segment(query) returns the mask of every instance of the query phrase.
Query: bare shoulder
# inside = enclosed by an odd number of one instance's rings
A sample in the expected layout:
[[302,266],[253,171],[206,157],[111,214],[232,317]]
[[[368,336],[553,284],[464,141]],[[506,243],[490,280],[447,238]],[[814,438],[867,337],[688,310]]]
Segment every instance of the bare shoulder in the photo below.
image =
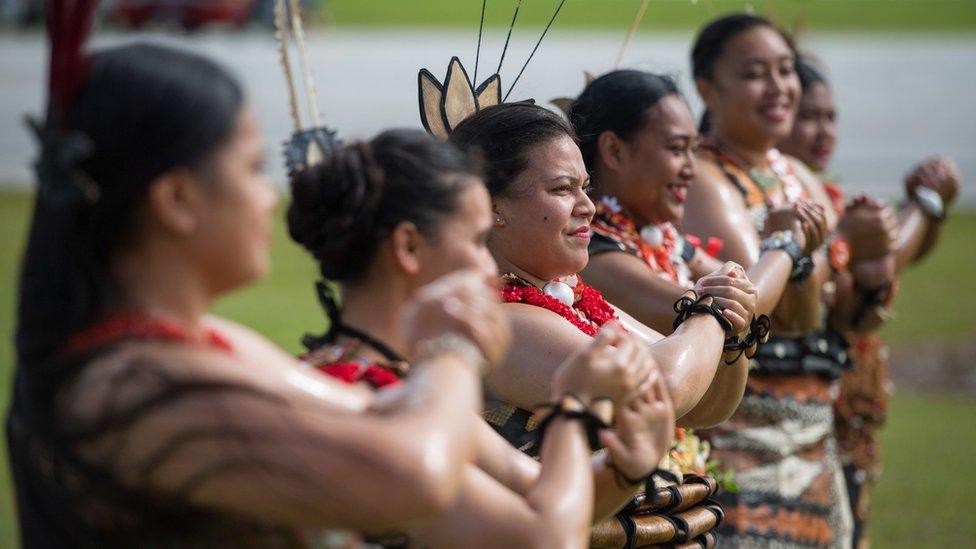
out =
[[709,160],[699,157],[696,167],[695,179],[689,189],[689,207],[698,203],[699,207],[709,205],[716,205],[724,208],[732,205],[741,207],[742,198],[731,185],[726,175],[717,164]]
[[806,189],[812,200],[824,206],[828,222],[828,227],[832,229],[836,224],[837,220],[837,216],[834,210],[833,203],[820,177],[810,170],[808,166],[800,160],[790,155],[784,155],[791,167],[794,173]]

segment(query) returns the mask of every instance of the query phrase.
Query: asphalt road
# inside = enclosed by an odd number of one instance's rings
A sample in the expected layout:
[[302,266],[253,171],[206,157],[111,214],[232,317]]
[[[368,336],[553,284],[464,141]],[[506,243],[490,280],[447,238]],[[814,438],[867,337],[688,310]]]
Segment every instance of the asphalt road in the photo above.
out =
[[[972,99],[976,81],[976,37],[957,36],[948,38],[871,35],[813,35],[803,42],[806,48],[817,53],[829,66],[839,105],[840,143],[833,171],[842,176],[849,190],[870,192],[886,196],[900,196],[902,175],[919,159],[937,152],[955,157],[965,175],[976,176],[976,111]],[[386,127],[419,126],[416,71],[423,66],[442,78],[451,55],[459,55],[469,71],[473,71],[476,33],[414,30],[372,30],[311,33],[309,40],[309,53],[324,121],[347,139],[369,136]],[[139,35],[208,54],[226,64],[242,78],[261,119],[270,154],[279,159],[280,144],[291,132],[283,77],[272,33],[254,30],[241,33],[209,32],[190,35]],[[41,34],[0,34],[0,185],[25,185],[31,182],[29,167],[35,149],[22,122],[25,112],[39,113],[42,108],[46,46]],[[509,99],[534,98],[542,104],[555,97],[576,94],[583,86],[583,69],[599,73],[610,69],[623,39],[620,34],[555,33],[547,37]],[[624,58],[623,66],[680,75],[686,94],[696,111],[700,106],[687,77],[691,36],[679,35],[638,36]],[[522,65],[538,35],[514,35],[501,74],[506,89]],[[479,80],[498,65],[504,31],[490,29],[483,47]],[[100,33],[95,46],[136,39],[133,34]],[[976,191],[970,183],[963,193],[963,201],[976,205]],[[273,177],[283,180],[281,162],[270,162]]]

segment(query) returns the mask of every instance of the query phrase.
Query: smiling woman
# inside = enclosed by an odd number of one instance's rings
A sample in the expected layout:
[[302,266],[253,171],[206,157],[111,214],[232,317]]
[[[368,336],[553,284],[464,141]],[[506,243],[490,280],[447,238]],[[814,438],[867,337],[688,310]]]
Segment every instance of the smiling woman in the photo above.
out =
[[[757,354],[757,366],[750,374],[741,406],[727,423],[700,433],[712,443],[714,456],[733,469],[742,491],[722,497],[729,520],[719,529],[723,545],[752,547],[757,544],[795,543],[819,546],[843,546],[849,543],[852,528],[833,432],[833,386],[848,362],[845,343],[836,333],[824,331],[821,322],[821,291],[830,271],[825,253],[817,250],[836,223],[836,215],[820,181],[801,163],[780,153],[774,146],[790,133],[800,97],[799,80],[795,71],[796,57],[789,39],[766,19],[748,14],[733,14],[712,21],[701,30],[691,53],[696,86],[710,113],[710,123],[686,209],[686,229],[704,237],[717,237],[726,242],[720,256],[754,269],[771,252],[790,255],[792,264],[785,290],[772,293],[773,338]],[[796,218],[773,232],[784,210]]]

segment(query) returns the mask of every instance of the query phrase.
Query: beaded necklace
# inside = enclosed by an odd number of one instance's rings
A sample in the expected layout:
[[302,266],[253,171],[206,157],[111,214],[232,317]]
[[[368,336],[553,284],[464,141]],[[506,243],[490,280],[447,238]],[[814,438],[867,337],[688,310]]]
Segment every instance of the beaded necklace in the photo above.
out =
[[573,289],[575,297],[574,303],[570,306],[547,294],[518,275],[509,273],[502,276],[503,285],[501,289],[501,298],[506,303],[522,303],[548,309],[563,317],[587,335],[594,336],[600,327],[608,322],[618,319],[614,309],[597,290],[585,284],[577,277]]
[[[765,218],[770,209],[795,202],[806,196],[805,187],[796,175],[788,159],[775,148],[769,149],[766,154],[766,160],[773,175],[766,173],[751,165],[741,157],[712,135],[706,135],[702,141],[702,147],[714,154],[718,163],[730,181],[742,192],[751,211],[754,225],[761,232],[765,223]],[[743,173],[749,181],[744,182],[729,170],[730,166]]]
[[191,333],[186,327],[175,321],[136,312],[129,312],[110,316],[70,336],[65,344],[64,353],[68,355],[75,355],[126,339],[158,339],[176,342],[182,342],[211,348],[228,353],[234,352],[231,340],[216,330],[206,327],[200,335]]
[[655,243],[650,241],[639,232],[635,222],[625,214],[616,197],[604,196],[596,205],[595,213],[590,229],[596,234],[615,242],[640,259],[663,278],[679,284],[691,285],[685,272],[687,268],[681,258],[679,244],[681,240],[677,230],[670,222],[652,226]]

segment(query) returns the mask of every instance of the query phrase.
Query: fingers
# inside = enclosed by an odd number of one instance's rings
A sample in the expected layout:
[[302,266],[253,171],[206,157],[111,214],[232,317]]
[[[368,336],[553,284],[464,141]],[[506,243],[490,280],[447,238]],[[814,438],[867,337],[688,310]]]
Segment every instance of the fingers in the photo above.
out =
[[751,316],[742,304],[734,300],[716,297],[714,302],[723,309],[723,316],[732,323],[732,334],[739,334],[748,330],[750,324]]
[[610,322],[601,327],[589,344],[585,352],[589,356],[591,360],[599,360],[602,356],[604,358],[611,349],[621,338],[621,325],[617,322]]
[[[808,239],[806,249],[808,253],[820,246],[826,240],[827,234],[827,224],[825,211],[821,205],[805,201],[801,201],[797,203],[797,214],[803,217],[801,223],[805,230],[809,230]],[[809,241],[812,237],[813,242]]]

